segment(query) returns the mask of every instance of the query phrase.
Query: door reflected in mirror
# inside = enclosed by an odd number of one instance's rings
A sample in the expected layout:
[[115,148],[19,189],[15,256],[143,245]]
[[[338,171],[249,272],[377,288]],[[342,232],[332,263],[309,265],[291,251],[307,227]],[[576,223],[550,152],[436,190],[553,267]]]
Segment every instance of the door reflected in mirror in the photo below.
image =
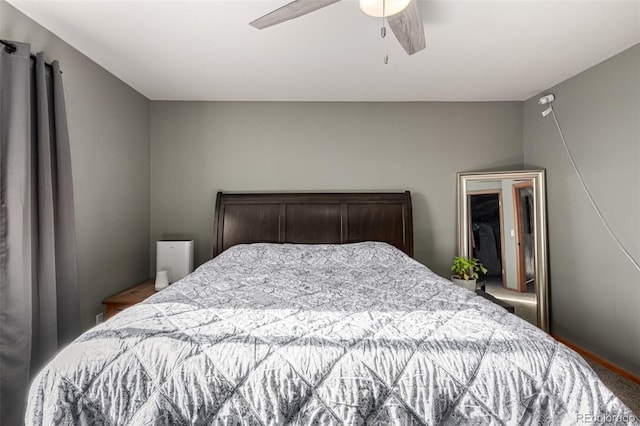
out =
[[524,171],[476,173],[458,173],[459,255],[475,257],[487,268],[487,273],[482,276],[478,283],[480,289],[513,306],[517,315],[548,332],[546,237],[546,227],[544,213],[544,170],[528,170]]

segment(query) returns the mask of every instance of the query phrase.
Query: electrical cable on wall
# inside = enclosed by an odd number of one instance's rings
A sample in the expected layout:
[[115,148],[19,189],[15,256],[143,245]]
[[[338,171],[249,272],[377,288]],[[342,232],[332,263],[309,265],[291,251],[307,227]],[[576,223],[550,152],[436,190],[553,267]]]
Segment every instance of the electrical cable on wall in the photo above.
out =
[[607,222],[597,205],[585,183],[583,178],[575,162],[567,144],[559,122],[553,108],[552,103],[555,99],[554,94],[547,94],[539,99],[538,103],[541,105],[549,104],[549,107],[542,112],[542,116],[545,117],[551,114],[554,120],[560,135],[562,143],[572,166],[578,177],[578,179],[587,197],[604,226],[617,245],[625,255],[633,264],[638,271],[640,271],[640,266],[636,260],[630,254],[619,240]]

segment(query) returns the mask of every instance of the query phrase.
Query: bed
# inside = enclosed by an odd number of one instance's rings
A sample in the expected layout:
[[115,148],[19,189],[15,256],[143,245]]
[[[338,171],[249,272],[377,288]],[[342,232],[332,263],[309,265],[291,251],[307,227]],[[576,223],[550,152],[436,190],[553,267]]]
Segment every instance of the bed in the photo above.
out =
[[230,424],[265,425],[292,424],[346,425],[515,424],[632,423],[636,418],[599,380],[581,357],[546,334],[490,302],[450,283],[413,259],[412,221],[410,193],[377,194],[218,194],[214,230],[214,258],[177,283],[85,333],[58,354],[37,376],[31,387],[26,418],[27,425],[76,424],[145,425]]

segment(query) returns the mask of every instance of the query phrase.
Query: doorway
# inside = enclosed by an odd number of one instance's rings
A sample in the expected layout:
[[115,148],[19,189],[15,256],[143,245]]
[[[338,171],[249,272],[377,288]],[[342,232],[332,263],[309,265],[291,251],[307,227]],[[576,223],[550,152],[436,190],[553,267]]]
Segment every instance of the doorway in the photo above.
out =
[[501,282],[503,287],[507,286],[504,265],[504,225],[502,203],[502,190],[484,190],[482,191],[469,191],[468,194],[470,239],[469,240],[469,253],[480,261],[487,270],[484,278],[492,281]]
[[534,247],[533,197],[533,186],[531,181],[513,184],[513,189],[514,209],[516,229],[515,235],[517,278],[517,287],[519,292],[524,293],[535,293]]

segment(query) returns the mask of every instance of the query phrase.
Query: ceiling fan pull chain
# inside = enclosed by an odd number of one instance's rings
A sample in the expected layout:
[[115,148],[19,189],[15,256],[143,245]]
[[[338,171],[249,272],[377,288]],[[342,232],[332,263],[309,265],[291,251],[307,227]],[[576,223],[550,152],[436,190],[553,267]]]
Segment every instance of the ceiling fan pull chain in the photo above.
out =
[[385,38],[386,36],[386,25],[385,27],[386,21],[385,23],[386,17],[386,9],[385,11],[386,5],[386,0],[382,0],[382,23],[381,34],[381,38]]
[[[382,19],[381,38],[385,39],[386,35],[386,0],[382,0]],[[384,54],[384,64],[388,64],[388,54]]]

